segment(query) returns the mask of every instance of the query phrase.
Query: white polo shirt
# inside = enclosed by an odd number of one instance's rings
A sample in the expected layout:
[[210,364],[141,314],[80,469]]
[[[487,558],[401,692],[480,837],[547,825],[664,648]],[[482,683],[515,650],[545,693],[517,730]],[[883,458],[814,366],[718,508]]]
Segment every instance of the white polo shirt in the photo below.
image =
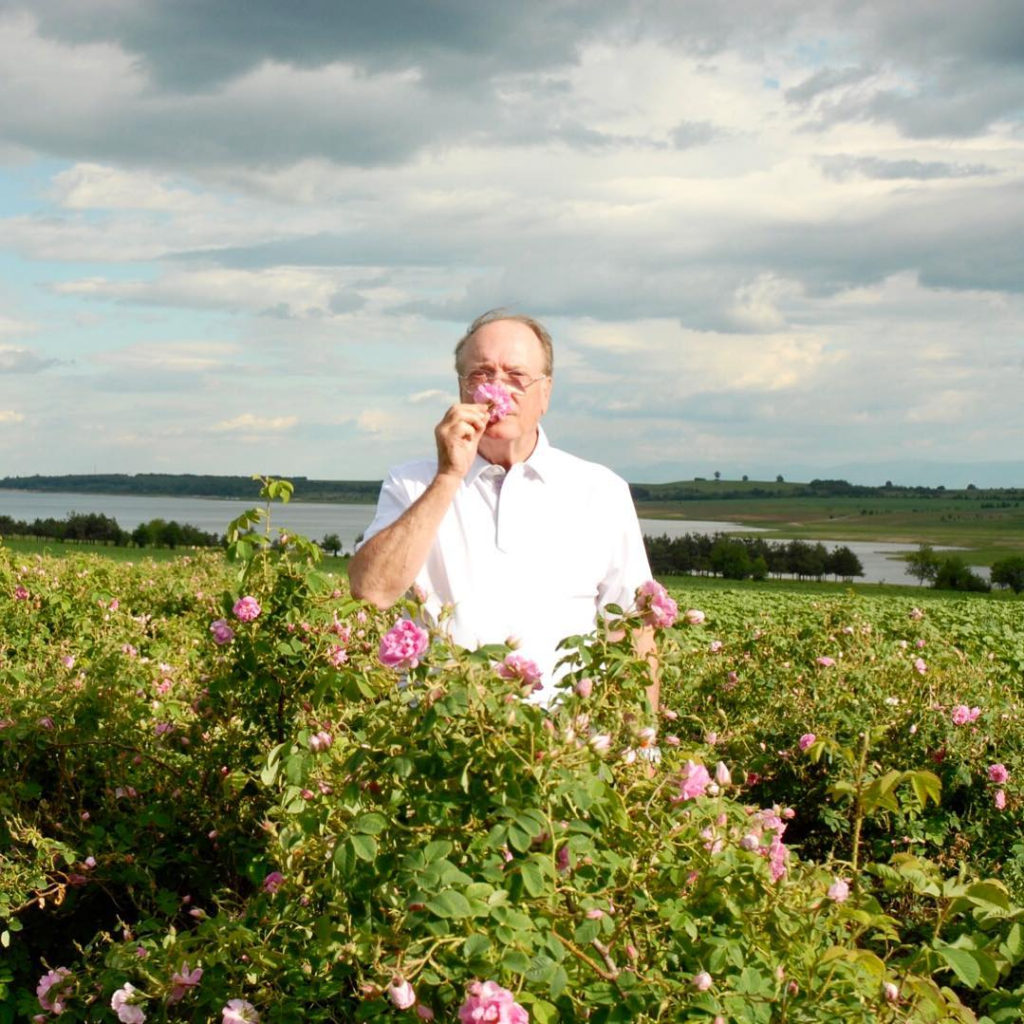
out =
[[[556,644],[567,636],[593,632],[598,610],[611,602],[627,609],[633,602],[637,586],[652,578],[628,484],[610,470],[552,447],[541,429],[536,448],[527,461],[513,465],[507,472],[478,455],[441,523],[425,563],[414,581],[427,595],[426,609],[436,620],[443,604],[454,606],[446,627],[455,643],[470,649],[518,636],[521,653],[536,662],[543,674],[544,689],[532,698],[546,704],[554,695]],[[375,518],[364,534],[366,540],[395,521],[425,490],[436,474],[436,459],[411,462],[392,469],[383,483]]]

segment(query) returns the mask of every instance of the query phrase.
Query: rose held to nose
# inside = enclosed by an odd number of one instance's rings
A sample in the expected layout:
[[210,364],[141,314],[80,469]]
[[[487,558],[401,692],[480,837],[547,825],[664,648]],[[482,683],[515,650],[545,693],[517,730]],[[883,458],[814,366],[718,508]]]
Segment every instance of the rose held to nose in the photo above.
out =
[[473,403],[488,404],[490,414],[489,423],[495,423],[505,418],[512,410],[513,406],[511,394],[507,388],[499,381],[483,383],[477,386],[472,395]]

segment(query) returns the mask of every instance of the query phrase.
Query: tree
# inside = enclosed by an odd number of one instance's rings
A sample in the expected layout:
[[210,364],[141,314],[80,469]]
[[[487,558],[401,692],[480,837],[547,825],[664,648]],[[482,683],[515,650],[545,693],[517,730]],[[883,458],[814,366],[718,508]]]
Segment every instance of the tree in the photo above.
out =
[[906,574],[910,575],[918,579],[923,586],[925,582],[934,583],[941,563],[930,544],[921,544],[916,553],[907,556]]
[[837,578],[851,579],[855,576],[864,576],[863,566],[857,555],[846,545],[836,547],[828,556],[827,565],[827,571]]
[[944,589],[977,592],[983,592],[990,589],[988,582],[970,569],[959,555],[947,556],[942,560],[935,578],[934,586],[938,589]]
[[710,562],[712,570],[727,579],[744,579],[751,575],[751,562],[745,545],[742,541],[723,538],[716,542],[710,553]]
[[337,556],[343,546],[338,533],[329,533],[324,535],[323,539],[321,540],[320,545],[324,550],[333,555]]
[[992,583],[1007,586],[1016,594],[1021,593],[1024,588],[1024,555],[1013,555],[993,562],[990,575]]

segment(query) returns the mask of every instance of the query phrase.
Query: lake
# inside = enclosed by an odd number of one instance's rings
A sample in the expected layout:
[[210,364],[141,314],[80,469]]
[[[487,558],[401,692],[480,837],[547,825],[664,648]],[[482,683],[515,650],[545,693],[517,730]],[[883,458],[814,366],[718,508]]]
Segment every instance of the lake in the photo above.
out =
[[[72,512],[103,514],[114,518],[123,529],[130,532],[141,523],[157,518],[190,524],[204,531],[223,534],[229,522],[257,502],[223,499],[78,494],[0,490],[0,513],[27,522],[40,518],[64,519]],[[346,552],[351,552],[357,538],[371,521],[375,507],[368,505],[293,502],[287,505],[276,503],[272,508],[272,527],[283,527],[318,541],[327,533],[337,533]],[[861,582],[914,583],[895,556],[916,549],[916,545],[879,542],[823,540],[828,549],[844,543],[858,556],[865,570]],[[693,520],[662,520],[640,519],[644,534],[678,536],[688,533],[711,534],[718,532],[756,532],[736,523]]]

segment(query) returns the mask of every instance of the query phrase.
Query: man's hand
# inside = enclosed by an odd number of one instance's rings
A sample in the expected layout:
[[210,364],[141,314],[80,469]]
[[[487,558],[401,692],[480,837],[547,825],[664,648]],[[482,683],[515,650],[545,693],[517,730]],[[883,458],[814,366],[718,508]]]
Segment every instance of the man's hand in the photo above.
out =
[[488,427],[489,413],[487,404],[460,403],[451,406],[435,429],[435,435],[438,457],[438,476],[453,476],[460,480],[467,474],[475,458],[480,441]]
[[460,402],[450,408],[435,429],[438,457],[438,471],[428,488],[400,517],[361,546],[349,562],[348,570],[353,596],[384,608],[389,607],[408,590],[425,561],[441,522],[472,463],[489,420],[488,405]]

